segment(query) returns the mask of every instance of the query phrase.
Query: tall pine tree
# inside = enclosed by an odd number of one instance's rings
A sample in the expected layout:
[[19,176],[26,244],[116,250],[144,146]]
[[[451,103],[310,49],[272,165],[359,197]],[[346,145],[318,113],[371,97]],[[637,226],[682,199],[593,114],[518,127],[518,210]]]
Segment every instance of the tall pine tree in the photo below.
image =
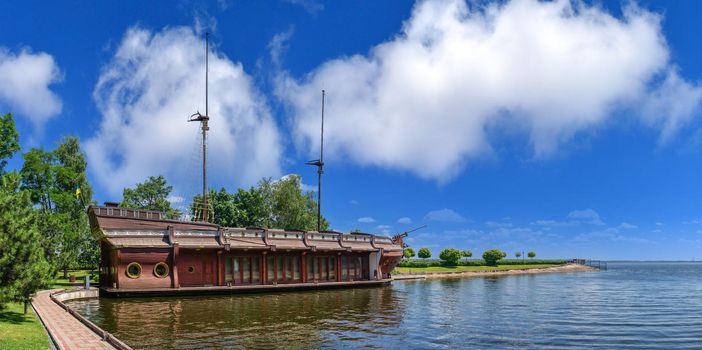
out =
[[0,175],[4,174],[4,168],[7,164],[7,160],[16,152],[20,150],[19,140],[19,136],[15,128],[14,121],[11,113],[10,113],[0,116]]
[[37,213],[32,207],[29,192],[20,189],[20,176],[15,172],[3,174],[0,185],[0,304],[7,302],[19,302],[24,303],[24,312],[27,313],[27,306],[36,291],[46,287],[51,279],[52,268],[44,255],[41,236],[37,228]]

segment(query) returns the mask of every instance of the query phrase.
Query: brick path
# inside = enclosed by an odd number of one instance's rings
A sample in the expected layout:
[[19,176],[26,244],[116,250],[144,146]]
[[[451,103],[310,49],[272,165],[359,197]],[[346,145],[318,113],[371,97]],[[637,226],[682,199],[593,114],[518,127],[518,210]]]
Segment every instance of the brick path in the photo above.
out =
[[104,341],[95,333],[50,299],[50,294],[53,290],[38,292],[36,296],[31,303],[47,329],[47,330],[56,341],[60,350],[67,349],[115,349],[110,344]]

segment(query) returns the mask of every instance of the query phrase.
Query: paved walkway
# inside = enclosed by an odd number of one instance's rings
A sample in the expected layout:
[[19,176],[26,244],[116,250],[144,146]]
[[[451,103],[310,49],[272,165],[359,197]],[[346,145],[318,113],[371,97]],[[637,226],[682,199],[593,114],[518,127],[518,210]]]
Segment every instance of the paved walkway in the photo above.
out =
[[96,334],[86,326],[50,299],[50,294],[53,290],[38,292],[37,296],[33,299],[32,304],[36,312],[43,322],[51,336],[55,339],[60,350],[67,349],[115,349],[110,344],[104,341]]

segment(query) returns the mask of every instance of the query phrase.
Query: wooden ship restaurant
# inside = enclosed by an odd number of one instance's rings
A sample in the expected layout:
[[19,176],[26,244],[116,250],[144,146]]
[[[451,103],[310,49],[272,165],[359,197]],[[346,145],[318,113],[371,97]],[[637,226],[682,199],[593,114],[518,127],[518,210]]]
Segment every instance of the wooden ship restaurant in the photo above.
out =
[[364,286],[386,284],[390,281],[390,272],[402,258],[403,245],[401,236],[389,237],[359,233],[349,234],[331,231],[301,231],[255,228],[229,228],[206,222],[166,220],[163,212],[122,208],[107,202],[105,206],[91,206],[88,210],[92,232],[100,238],[101,257],[100,266],[101,295],[116,296],[154,294],[190,294]]

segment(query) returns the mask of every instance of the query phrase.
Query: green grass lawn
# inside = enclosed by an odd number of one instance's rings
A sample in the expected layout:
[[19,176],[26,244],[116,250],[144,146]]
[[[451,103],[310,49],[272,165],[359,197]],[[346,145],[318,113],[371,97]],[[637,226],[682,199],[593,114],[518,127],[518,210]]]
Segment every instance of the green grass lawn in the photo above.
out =
[[[49,341],[48,336],[44,330],[42,325],[30,307],[26,316],[23,312],[23,305],[15,303],[8,303],[5,309],[0,310],[0,349],[4,350],[35,349],[49,349]],[[63,278],[63,273],[59,272],[55,280],[49,287],[49,289],[59,289],[76,287],[76,285]],[[85,275],[89,274],[91,270],[73,270],[68,273],[76,276],[76,281],[79,285],[83,285]],[[91,279],[91,283],[98,281]]]
[[5,309],[0,310],[0,349],[12,350],[17,349],[40,349],[44,350],[49,348],[49,341],[41,323],[30,307],[26,316],[23,312],[23,305],[16,303],[8,303]]
[[[64,279],[62,271],[58,273],[56,278],[52,284],[50,285],[49,289],[62,289],[71,288],[76,286],[83,285],[84,281],[85,275],[90,274],[90,270],[69,270],[68,275],[76,275],[76,283],[79,284],[74,284],[70,283],[68,279]],[[91,284],[99,282],[95,279],[91,278]]]
[[558,264],[526,264],[524,265],[509,265],[487,266],[454,266],[450,267],[440,266],[436,266],[416,268],[398,267],[394,269],[394,273],[414,273],[437,272],[473,271],[500,270],[534,268],[540,268],[558,266]]

